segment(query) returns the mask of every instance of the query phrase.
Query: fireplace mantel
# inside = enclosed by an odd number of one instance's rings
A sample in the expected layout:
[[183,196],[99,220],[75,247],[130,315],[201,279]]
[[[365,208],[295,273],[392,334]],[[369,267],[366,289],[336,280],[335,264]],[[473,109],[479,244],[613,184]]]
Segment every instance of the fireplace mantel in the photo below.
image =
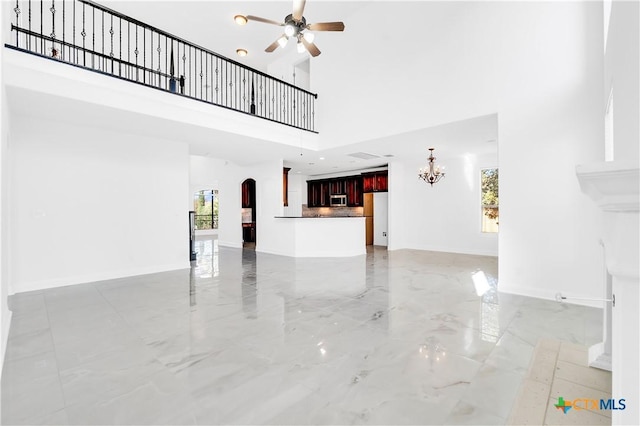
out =
[[591,165],[577,166],[576,171],[582,191],[590,197],[603,211],[612,212],[638,212],[640,192],[640,178],[638,165],[634,165],[630,163],[614,162],[604,162]]
[[639,213],[640,187],[640,171],[638,164],[618,161],[579,166],[575,169],[582,191],[591,198],[603,212],[603,226],[602,235],[607,271],[612,277],[611,293],[615,301],[613,306],[608,303],[605,309],[605,319],[608,310],[611,316],[611,322],[605,321],[604,339],[611,337],[612,398],[616,399],[625,398],[629,403],[624,411],[616,411],[612,413],[612,424],[640,424],[640,391],[638,387],[640,380],[640,369],[638,361],[640,357],[640,217]]

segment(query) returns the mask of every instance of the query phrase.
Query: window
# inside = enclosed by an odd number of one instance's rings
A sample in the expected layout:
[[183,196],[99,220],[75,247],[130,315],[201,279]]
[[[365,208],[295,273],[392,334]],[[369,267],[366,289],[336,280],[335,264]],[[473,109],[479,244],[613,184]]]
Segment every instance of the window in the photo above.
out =
[[499,215],[499,200],[498,196],[499,192],[499,174],[497,168],[493,168],[489,169],[481,169],[481,199],[482,221],[482,232],[487,233],[498,233]]
[[197,230],[214,229],[218,229],[218,213],[219,209],[218,198],[218,190],[203,190],[195,193],[194,198],[195,224]]

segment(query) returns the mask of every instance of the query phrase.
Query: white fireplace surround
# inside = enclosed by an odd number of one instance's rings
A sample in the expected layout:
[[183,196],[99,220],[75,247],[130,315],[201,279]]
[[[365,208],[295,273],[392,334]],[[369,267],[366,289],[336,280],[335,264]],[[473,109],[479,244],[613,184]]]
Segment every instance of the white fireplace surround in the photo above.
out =
[[[638,386],[640,382],[640,275],[639,271],[640,245],[639,207],[640,189],[640,170],[637,163],[628,163],[617,161],[577,167],[576,171],[582,191],[594,201],[603,213],[603,225],[602,234],[607,272],[611,277],[611,294],[605,294],[605,298],[614,298],[614,304],[605,304],[605,319],[604,342],[592,349],[599,349],[601,353],[590,352],[594,366],[610,355],[612,374],[612,398],[617,399],[624,398],[627,402],[627,408],[623,411],[612,412],[612,424],[640,424],[640,390]],[[603,286],[606,293],[608,286],[605,282]],[[607,347],[611,348],[611,354],[606,353]],[[611,321],[606,320],[610,314]]]

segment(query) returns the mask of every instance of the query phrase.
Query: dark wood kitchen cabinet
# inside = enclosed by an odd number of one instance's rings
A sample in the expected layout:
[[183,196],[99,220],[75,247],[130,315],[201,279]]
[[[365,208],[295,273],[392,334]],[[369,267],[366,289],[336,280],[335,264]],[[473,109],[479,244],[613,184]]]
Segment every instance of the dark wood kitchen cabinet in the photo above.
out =
[[342,177],[340,178],[336,178],[330,179],[330,195],[342,195],[346,194],[346,178]]
[[388,190],[388,173],[389,172],[386,171],[382,172],[377,172],[375,177],[376,181],[375,191],[378,192],[387,192]]
[[307,181],[308,188],[308,198],[307,203],[308,207],[326,207],[330,206],[330,184],[329,180],[318,180],[314,181]]
[[359,207],[363,206],[363,193],[378,192],[388,192],[388,173],[385,169],[384,171],[369,172],[356,175],[326,179],[307,181],[308,198],[307,203],[308,207],[330,207],[330,195],[346,195],[347,207]]
[[362,176],[350,176],[345,179],[346,192],[347,198],[347,206],[352,207],[358,207],[362,206]]
[[388,173],[385,169],[385,171],[370,172],[362,174],[363,186],[363,193],[376,192],[388,192]]

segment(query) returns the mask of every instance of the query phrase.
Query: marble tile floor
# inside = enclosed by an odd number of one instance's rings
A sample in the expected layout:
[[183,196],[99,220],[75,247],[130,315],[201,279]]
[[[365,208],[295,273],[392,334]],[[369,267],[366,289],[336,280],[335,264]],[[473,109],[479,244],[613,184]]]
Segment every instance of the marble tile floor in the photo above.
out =
[[[612,398],[611,372],[588,367],[588,347],[552,339],[541,339],[534,350],[528,374],[524,380],[512,409],[508,425],[611,425],[611,410],[604,410],[583,401],[586,399],[598,401]],[[571,403],[578,398],[578,404],[565,411],[556,407],[561,397]]]
[[2,378],[2,424],[296,424],[506,424],[539,338],[551,338],[581,345],[596,344],[601,334],[601,310],[496,292],[497,258],[422,251],[370,249],[365,256],[342,259],[297,259],[219,247],[211,236],[197,241],[198,258],[191,269],[65,287],[10,296],[12,323]]

